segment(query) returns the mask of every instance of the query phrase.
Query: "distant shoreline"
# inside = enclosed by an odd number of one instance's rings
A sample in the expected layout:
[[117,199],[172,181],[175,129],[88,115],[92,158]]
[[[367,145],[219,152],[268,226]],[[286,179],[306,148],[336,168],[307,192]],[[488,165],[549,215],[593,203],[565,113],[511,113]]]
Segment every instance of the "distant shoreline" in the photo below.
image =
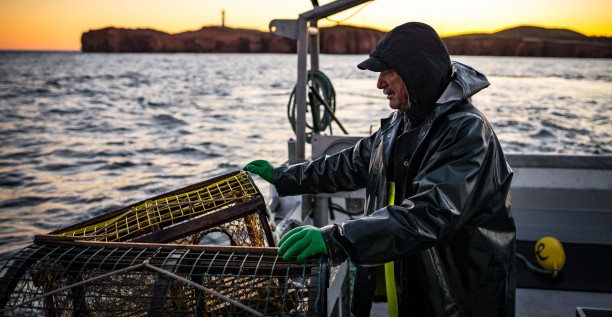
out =
[[[110,27],[84,32],[81,37],[82,50],[49,50],[3,49],[0,53],[31,52],[62,53],[76,53],[81,52],[90,53],[253,53],[296,54],[297,46],[295,41],[272,33],[255,30],[211,26],[194,31],[171,34],[152,29],[130,29]],[[553,29],[531,26],[518,26],[491,33],[479,33],[455,35],[442,38],[451,55],[464,56],[505,56],[528,57],[592,58],[612,58],[612,37],[592,37],[567,29]],[[374,29],[342,25],[320,29],[320,54],[368,54],[385,32]]]
[[[84,32],[81,38],[82,52],[147,53],[294,53],[298,50],[295,40],[256,30],[240,29],[214,26],[175,34],[171,34],[152,29],[127,29],[110,27]],[[488,34],[466,34],[442,38],[451,55],[514,56],[612,58],[612,37],[589,37],[583,34],[566,29],[550,29],[532,26],[519,26]],[[368,54],[385,32],[375,29],[340,25],[335,27],[320,28],[320,53],[325,54]]]

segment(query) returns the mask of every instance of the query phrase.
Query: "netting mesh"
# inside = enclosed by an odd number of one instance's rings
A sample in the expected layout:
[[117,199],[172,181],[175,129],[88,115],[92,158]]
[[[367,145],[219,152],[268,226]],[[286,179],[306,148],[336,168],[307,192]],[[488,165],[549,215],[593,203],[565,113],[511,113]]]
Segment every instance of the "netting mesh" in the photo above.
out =
[[193,185],[124,207],[118,210],[66,228],[54,231],[47,235],[39,235],[36,239],[53,240],[64,238],[87,241],[126,242],[125,241],[141,242],[192,244],[199,244],[208,233],[217,232],[224,234],[232,245],[257,246],[273,246],[264,202],[258,189],[246,172],[234,172],[211,180]]
[[302,263],[287,262],[278,257],[274,248],[217,247],[213,246],[178,246],[158,245],[146,247],[140,244],[81,242],[35,245],[26,248],[9,260],[0,272],[0,315],[7,316],[205,316],[250,316],[254,315],[277,316],[302,316],[319,315],[325,302],[325,282],[328,274],[323,259],[315,259]]
[[[325,313],[327,299],[328,267],[322,258],[310,260],[304,263],[288,262],[278,258],[268,221],[265,203],[259,191],[247,173],[235,172],[148,199],[68,227],[35,237],[35,243],[19,252],[4,264],[0,272],[0,316],[261,316],[300,316],[321,315]],[[220,234],[228,238],[231,246],[205,245],[210,234]]]

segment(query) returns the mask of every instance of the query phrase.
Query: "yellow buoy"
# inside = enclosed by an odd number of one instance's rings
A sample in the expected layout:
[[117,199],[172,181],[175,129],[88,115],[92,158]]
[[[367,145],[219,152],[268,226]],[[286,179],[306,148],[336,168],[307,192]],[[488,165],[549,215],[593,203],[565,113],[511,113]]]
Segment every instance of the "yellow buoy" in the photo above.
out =
[[564,267],[566,259],[565,253],[562,245],[560,241],[553,237],[548,236],[542,238],[537,241],[535,245],[534,250],[538,264],[544,269],[553,271],[553,277],[556,277],[558,272]]

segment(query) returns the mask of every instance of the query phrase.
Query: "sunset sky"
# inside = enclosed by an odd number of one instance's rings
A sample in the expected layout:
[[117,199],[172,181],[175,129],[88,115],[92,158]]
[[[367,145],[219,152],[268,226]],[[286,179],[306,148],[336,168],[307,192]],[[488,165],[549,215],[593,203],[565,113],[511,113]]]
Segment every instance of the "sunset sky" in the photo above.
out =
[[[1,0],[0,5],[0,50],[80,50],[80,37],[83,32],[110,26],[128,28],[151,28],[170,33],[199,29],[203,26],[221,25],[221,10],[226,10],[226,26],[267,31],[271,19],[296,19],[299,14],[312,8],[310,0],[86,0]],[[376,0],[365,4],[365,8],[343,23],[346,24],[370,27],[386,31],[399,24],[409,21],[420,21],[432,25],[442,36],[462,33],[481,32],[493,32],[509,27],[521,25],[532,25],[553,28],[567,28],[591,36],[612,36],[612,0],[476,0],[450,1]],[[343,20],[358,10],[361,6],[331,17],[330,20]],[[322,21],[321,25],[330,26],[335,23]],[[318,0],[322,6],[331,0]]]

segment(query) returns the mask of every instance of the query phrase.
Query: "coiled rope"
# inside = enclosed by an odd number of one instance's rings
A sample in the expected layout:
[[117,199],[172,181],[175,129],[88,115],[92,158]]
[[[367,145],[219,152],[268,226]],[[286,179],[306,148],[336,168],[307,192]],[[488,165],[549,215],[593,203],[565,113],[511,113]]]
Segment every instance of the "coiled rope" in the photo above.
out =
[[[307,84],[309,88],[307,102],[307,110],[311,115],[309,120],[307,115],[306,124],[306,141],[310,144],[313,133],[319,133],[326,130],[329,126],[330,135],[332,131],[330,124],[332,120],[336,120],[342,130],[346,132],[334,115],[336,107],[336,94],[333,85],[327,76],[319,70],[309,70],[307,73]],[[297,100],[295,96],[297,84],[291,94],[287,107],[287,116],[294,132],[296,132]]]

